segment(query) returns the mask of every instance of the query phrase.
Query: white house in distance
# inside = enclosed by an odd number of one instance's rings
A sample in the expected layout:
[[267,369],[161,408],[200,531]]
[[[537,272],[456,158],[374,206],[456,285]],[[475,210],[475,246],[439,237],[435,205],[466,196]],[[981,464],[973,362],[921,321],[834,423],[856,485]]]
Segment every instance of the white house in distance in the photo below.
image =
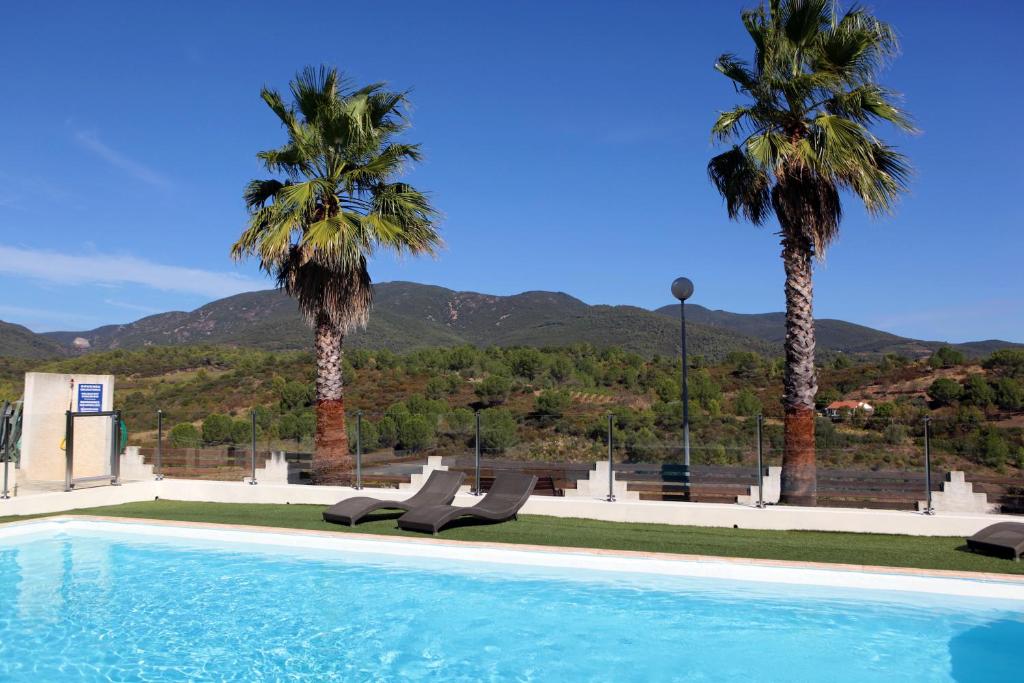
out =
[[830,418],[839,418],[846,414],[852,413],[858,410],[865,414],[870,415],[875,411],[874,407],[865,401],[857,400],[838,400],[831,403],[824,409],[824,415]]

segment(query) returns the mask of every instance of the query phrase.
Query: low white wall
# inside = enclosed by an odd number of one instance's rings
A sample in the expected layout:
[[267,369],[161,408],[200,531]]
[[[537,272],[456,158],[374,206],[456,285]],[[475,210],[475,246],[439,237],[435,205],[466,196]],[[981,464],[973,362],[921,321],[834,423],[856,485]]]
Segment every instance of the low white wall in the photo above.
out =
[[[739,505],[650,501],[626,501],[608,502],[594,499],[534,496],[526,504],[522,513],[610,521],[754,529],[839,531],[932,536],[968,536],[989,525],[1001,521],[1020,521],[1013,516],[969,513],[941,513],[930,515],[907,511],[777,506],[759,509]],[[235,503],[259,503],[328,505],[349,497],[366,496],[401,500],[413,495],[413,490],[381,489],[356,490],[346,487],[275,484],[166,479],[160,481],[131,482],[117,487],[108,486],[23,496],[0,502],[0,516],[49,513],[162,498],[185,501]],[[481,499],[461,492],[453,503],[457,505],[473,505]]]

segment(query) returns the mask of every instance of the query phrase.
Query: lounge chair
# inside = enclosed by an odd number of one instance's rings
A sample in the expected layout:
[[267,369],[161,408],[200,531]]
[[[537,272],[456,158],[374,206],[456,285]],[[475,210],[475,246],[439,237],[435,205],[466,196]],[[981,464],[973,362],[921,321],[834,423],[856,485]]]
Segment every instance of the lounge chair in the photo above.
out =
[[483,499],[473,506],[432,505],[415,508],[398,518],[398,526],[403,529],[435,534],[443,527],[455,519],[464,516],[491,522],[501,522],[517,518],[517,513],[529,498],[537,482],[537,476],[518,473],[500,473],[495,478],[491,487]]
[[1002,556],[1018,560],[1024,551],[1024,523],[1012,522],[1001,522],[988,526],[965,540],[971,551]]
[[415,494],[404,501],[392,500],[385,500],[363,496],[345,499],[327,508],[323,513],[323,519],[328,522],[353,526],[369,513],[382,509],[395,509],[408,511],[419,507],[450,504],[454,498],[465,477],[465,473],[436,470],[431,473],[423,487]]

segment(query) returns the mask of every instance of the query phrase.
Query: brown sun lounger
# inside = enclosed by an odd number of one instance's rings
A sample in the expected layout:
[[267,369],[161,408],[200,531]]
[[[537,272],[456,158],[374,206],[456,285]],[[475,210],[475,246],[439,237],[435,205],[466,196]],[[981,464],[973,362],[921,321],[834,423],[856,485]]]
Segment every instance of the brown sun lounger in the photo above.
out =
[[493,522],[503,522],[517,517],[517,513],[529,498],[537,482],[537,476],[519,473],[500,473],[495,478],[491,487],[483,499],[473,506],[432,505],[415,508],[398,518],[398,526],[403,529],[435,534],[444,526],[459,517],[466,517]]
[[968,547],[975,552],[996,555],[1018,560],[1024,551],[1024,523],[1012,522],[1000,522],[987,527],[966,539]]
[[435,470],[430,475],[421,489],[415,494],[404,501],[386,500],[363,496],[345,499],[327,508],[323,513],[323,519],[328,522],[353,526],[369,513],[383,509],[411,510],[419,507],[450,504],[454,498],[465,477],[465,473]]

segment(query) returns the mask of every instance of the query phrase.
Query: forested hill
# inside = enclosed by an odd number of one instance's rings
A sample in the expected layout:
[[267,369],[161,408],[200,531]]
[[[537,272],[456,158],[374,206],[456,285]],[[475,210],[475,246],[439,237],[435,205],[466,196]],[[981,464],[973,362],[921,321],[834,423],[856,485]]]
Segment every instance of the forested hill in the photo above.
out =
[[[442,287],[405,282],[394,282],[375,285],[375,304],[368,329],[353,335],[347,342],[353,348],[375,348],[403,352],[419,348],[462,345],[559,347],[586,342],[600,348],[617,347],[646,356],[678,354],[679,334],[678,307],[670,305],[653,311],[631,306],[589,305],[565,293],[534,291],[508,296],[453,291]],[[223,298],[190,312],[170,312],[150,316],[128,324],[106,326],[86,331],[71,331],[36,334],[20,326],[0,323],[0,356],[45,358],[97,350],[130,349],[156,345],[223,344],[267,350],[308,349],[312,334],[300,318],[294,303],[278,290],[264,290]],[[769,356],[780,355],[785,323],[782,313],[739,314],[687,305],[689,350],[715,363],[734,351],[750,351]],[[914,340],[839,320],[818,320],[818,339],[820,351],[875,355],[895,353],[914,358],[930,355],[942,343]],[[999,348],[1018,345],[996,340],[953,345],[971,356],[981,356]]]
[[[369,328],[354,334],[346,342],[352,348],[381,348],[399,352],[421,348],[469,344],[477,346],[563,346],[586,342],[600,348],[616,346],[647,356],[678,354],[679,321],[640,308],[624,306],[592,306],[561,292],[528,292],[511,296],[496,296],[397,281],[377,285]],[[268,290],[237,295],[213,302],[192,312],[173,312],[146,317],[131,324],[106,326],[89,331],[54,332],[41,335],[71,351],[76,339],[87,341],[89,350],[128,349],[151,345],[228,344],[268,350],[308,349],[311,345],[311,332],[301,319],[294,303],[280,291]],[[697,324],[688,328],[690,351],[718,361],[733,351],[752,351],[770,356],[780,353],[779,344]]]

